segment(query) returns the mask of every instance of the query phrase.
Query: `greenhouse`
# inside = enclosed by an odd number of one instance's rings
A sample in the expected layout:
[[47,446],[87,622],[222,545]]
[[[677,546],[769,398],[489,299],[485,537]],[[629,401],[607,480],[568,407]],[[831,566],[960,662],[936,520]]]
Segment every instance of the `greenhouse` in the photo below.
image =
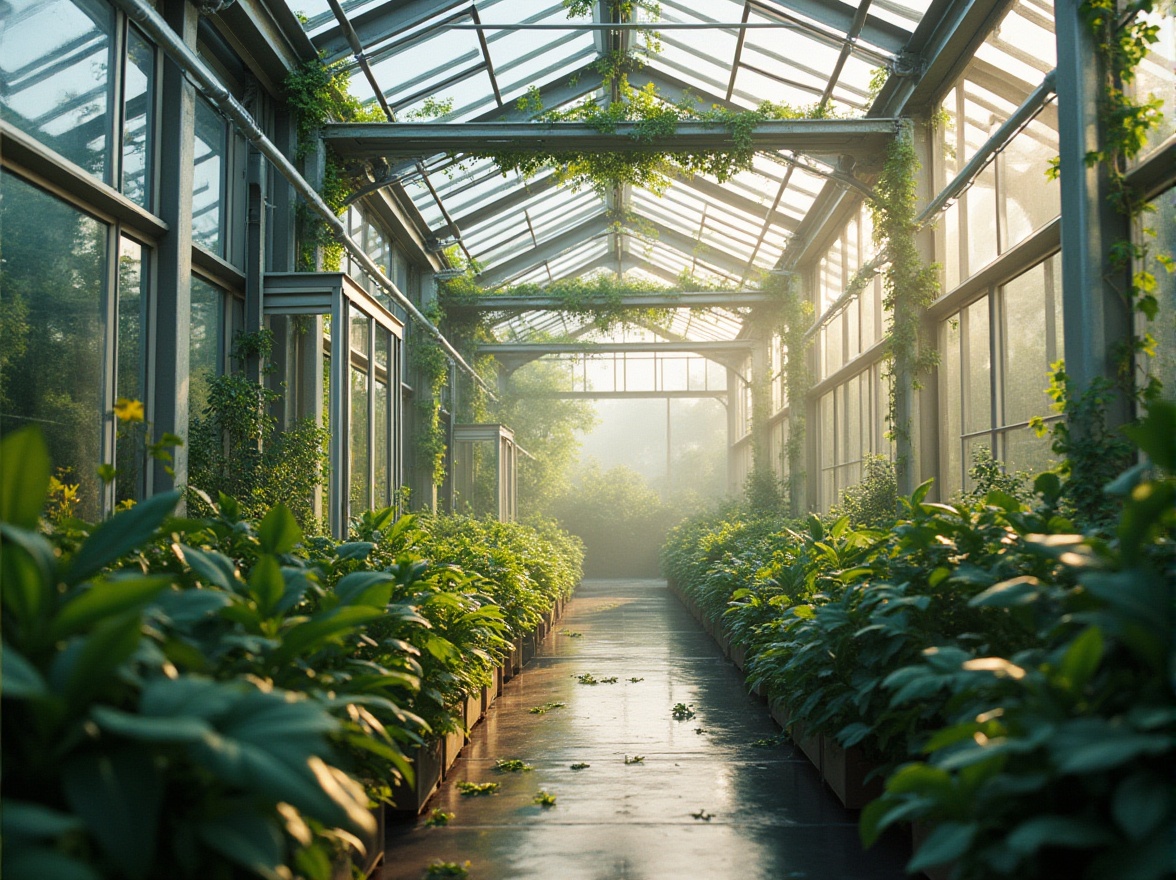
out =
[[8,880],[199,878],[874,880],[1176,878],[1176,20],[1169,0],[157,0],[0,0],[0,784],[0,873]]

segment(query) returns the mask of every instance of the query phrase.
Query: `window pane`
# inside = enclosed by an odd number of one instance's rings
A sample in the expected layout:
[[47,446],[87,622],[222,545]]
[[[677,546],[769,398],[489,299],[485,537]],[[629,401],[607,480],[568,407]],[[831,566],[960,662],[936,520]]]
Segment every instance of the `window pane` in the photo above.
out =
[[224,242],[222,232],[222,221],[227,152],[226,129],[224,121],[205,100],[198,98],[196,102],[193,195],[193,242],[209,251],[223,256]]
[[960,320],[958,314],[944,324],[941,329],[942,357],[940,369],[942,418],[943,422],[943,452],[942,497],[949,498],[961,488],[961,417]]
[[1003,287],[1004,347],[1003,379],[1004,385],[1004,424],[1018,424],[1038,415],[1048,415],[1050,402],[1045,390],[1048,383],[1047,373],[1049,365],[1046,349],[1045,273],[1043,266],[1038,265]]
[[988,300],[986,296],[966,309],[967,322],[966,353],[964,365],[967,393],[964,423],[965,434],[991,428],[991,368]]
[[1046,176],[1050,158],[1058,154],[1058,141],[1056,133],[1039,119],[1028,125],[1005,149],[1001,155],[1002,187],[1004,192],[1007,227],[1003,236],[1002,250],[1006,250],[1027,237],[1058,214],[1060,210],[1060,183],[1056,180],[1049,180]]
[[110,182],[110,137],[114,90],[112,81],[114,9],[102,0],[10,0],[0,25],[0,105],[4,119],[105,182]]
[[224,370],[224,292],[201,279],[193,277],[191,287],[191,323],[189,341],[190,376],[189,387],[189,418],[203,415],[209,400],[209,382]]
[[390,404],[388,383],[378,380],[374,382],[375,398],[375,422],[373,428],[373,453],[375,478],[373,507],[382,508],[390,505],[389,445],[388,419]]
[[350,468],[351,480],[350,497],[352,514],[357,515],[370,507],[369,464],[368,373],[353,367],[350,372],[352,401],[351,408],[350,442],[351,456]]
[[122,190],[126,196],[145,208],[150,208],[152,193],[154,130],[155,121],[153,112],[155,55],[154,48],[132,27],[128,32],[122,155],[123,159],[122,175],[123,179]]
[[[120,244],[118,283],[118,320],[116,397],[145,401],[146,337],[147,320],[146,307],[148,299],[143,247],[130,239],[122,238]],[[145,495],[144,473],[145,457],[142,431],[138,425],[119,424],[115,463],[118,474],[116,484],[116,501],[135,500]]]
[[105,352],[104,281],[107,275],[107,227],[7,172],[0,172],[0,224],[4,231],[4,259],[0,266],[0,417],[0,434],[29,425],[39,426],[47,442],[54,469],[70,469],[63,482],[79,484],[78,515],[92,519],[100,515],[100,489],[95,471],[101,461],[101,434],[108,404],[103,400]]

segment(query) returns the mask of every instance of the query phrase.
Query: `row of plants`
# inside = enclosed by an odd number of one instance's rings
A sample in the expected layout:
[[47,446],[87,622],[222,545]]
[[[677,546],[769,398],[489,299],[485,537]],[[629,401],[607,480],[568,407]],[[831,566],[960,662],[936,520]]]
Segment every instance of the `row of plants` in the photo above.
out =
[[731,509],[683,525],[673,532],[662,556],[667,577],[746,654],[749,680],[786,708],[792,725],[863,753],[885,778],[885,793],[862,812],[861,832],[868,844],[892,824],[920,819],[932,828],[908,866],[912,871],[952,864],[957,878],[1106,877],[1166,878],[1173,870],[1170,834],[1175,815],[1171,783],[1176,767],[1176,708],[1172,696],[1176,505],[1176,406],[1157,401],[1144,422],[1125,431],[1147,457],[1105,488],[1119,507],[1113,527],[1081,530],[1059,510],[1065,485],[1055,472],[1038,476],[1029,503],[998,489],[948,505],[926,502],[927,485],[900,501],[899,517],[873,526],[856,524],[847,516],[791,521]]
[[473,547],[486,537],[471,523],[395,519],[392,509],[366,514],[348,542],[305,536],[289,510],[281,503],[255,521],[230,497],[204,498],[207,515],[176,515],[180,492],[159,494],[96,524],[65,517],[43,519],[50,480],[50,459],[40,434],[29,429],[7,435],[0,445],[0,563],[3,645],[2,715],[3,871],[7,877],[328,877],[346,853],[372,845],[377,828],[369,807],[389,797],[394,782],[413,775],[409,755],[417,745],[461,723],[456,703],[488,682],[515,635],[574,584],[579,557],[574,541],[551,530],[486,528],[499,551],[479,558]]

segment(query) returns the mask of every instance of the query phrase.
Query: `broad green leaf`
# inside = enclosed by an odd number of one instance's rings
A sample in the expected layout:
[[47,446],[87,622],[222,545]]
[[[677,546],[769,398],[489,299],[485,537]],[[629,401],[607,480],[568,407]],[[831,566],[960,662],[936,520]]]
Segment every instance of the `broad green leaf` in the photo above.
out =
[[[0,657],[0,694],[6,698],[28,699],[41,697],[47,694],[45,681],[37,669],[24,657],[5,642]],[[8,804],[0,816],[6,815]]]
[[339,560],[365,560],[376,546],[374,543],[365,541],[342,543],[336,546],[335,551]]
[[356,605],[383,608],[389,603],[394,580],[388,573],[379,571],[363,571],[349,574],[340,580],[336,586],[334,592],[341,606]]
[[269,554],[263,554],[257,560],[249,576],[248,583],[249,589],[256,602],[261,617],[270,617],[284,594],[286,587],[281,568],[276,557]]
[[197,588],[184,590],[166,591],[160,594],[152,604],[152,608],[156,609],[174,624],[181,626],[195,624],[213,616],[232,602],[230,596],[218,590]]
[[62,781],[67,803],[81,817],[110,860],[122,874],[135,880],[150,877],[155,860],[156,839],[164,782],[151,752],[128,748],[123,750],[84,754],[70,760],[62,767]]
[[45,847],[16,847],[6,840],[3,862],[5,880],[95,880],[104,880],[103,875],[93,867],[58,850]]
[[1170,817],[1175,797],[1170,780],[1166,780],[1146,771],[1140,771],[1128,777],[1117,786],[1112,799],[1112,812],[1121,829],[1133,840],[1141,840],[1159,826],[1166,818]]
[[4,613],[22,621],[36,621],[46,603],[54,593],[56,564],[55,550],[41,534],[0,522],[0,533],[4,537],[0,548],[0,596],[2,594]]
[[355,631],[364,624],[380,619],[383,615],[382,610],[362,606],[338,607],[295,626],[285,632],[282,636],[282,642],[271,658],[274,665],[279,667],[298,657],[312,653],[330,642]]
[[284,841],[277,823],[256,812],[243,810],[213,819],[207,819],[199,823],[197,833],[204,844],[230,861],[268,880],[289,880],[289,874],[281,871],[284,861]]
[[60,811],[38,803],[27,802],[5,798],[3,810],[0,814],[0,831],[7,843],[11,843],[15,837],[37,839],[56,838],[65,833],[78,830],[83,827],[82,821],[78,816]]
[[922,504],[929,493],[934,483],[933,478],[920,484],[914,491],[911,496],[912,505],[918,505]]
[[153,496],[137,504],[128,510],[121,511],[99,525],[84,543],[72,559],[66,579],[68,584],[75,584],[90,578],[104,567],[114,562],[149,541],[180,500],[181,492],[177,490]]
[[978,825],[949,821],[938,824],[919,848],[907,866],[907,871],[912,873],[948,863],[958,858],[966,852],[978,832]]
[[142,637],[142,622],[138,612],[127,612],[119,616],[102,621],[86,637],[76,638],[55,660],[51,672],[51,680],[55,688],[63,691],[67,700],[74,705],[80,705],[112,686],[114,671],[134,654]]
[[1024,857],[1030,856],[1043,847],[1094,848],[1106,843],[1112,838],[1105,828],[1095,822],[1054,815],[1043,815],[1027,820],[1012,830],[1006,839],[1006,845],[1014,852]]
[[952,799],[954,788],[950,774],[943,770],[923,763],[912,763],[900,768],[886,780],[886,791],[890,794],[919,794],[931,796],[938,801],[946,803]]
[[873,845],[884,830],[896,822],[924,816],[929,808],[935,806],[932,798],[922,797],[898,800],[884,797],[871,801],[862,811],[859,823],[859,834],[863,844],[867,848]]
[[7,523],[26,529],[36,529],[46,500],[51,472],[51,463],[45,442],[39,429],[32,427],[25,427],[0,438],[0,522]]
[[101,729],[130,738],[150,742],[196,742],[213,731],[207,722],[197,717],[156,717],[134,714],[103,706],[96,706],[90,714]]
[[969,604],[975,607],[1013,607],[1029,604],[1037,600],[1040,594],[1040,580],[1031,576],[1021,576],[995,584],[969,600]]
[[239,581],[235,565],[229,558],[218,552],[212,551],[203,551],[184,545],[177,545],[184,560],[197,576],[204,582],[228,591],[235,590]]
[[182,676],[176,679],[164,678],[153,679],[144,686],[140,702],[140,710],[145,716],[162,717],[195,717],[207,720],[223,715],[248,692],[248,685],[236,682],[219,682],[194,676]]
[[849,748],[857,744],[873,733],[873,727],[864,723],[856,722],[843,727],[837,734],[836,739],[844,748]]
[[64,605],[53,620],[49,629],[49,640],[56,641],[88,628],[99,621],[146,606],[161,592],[171,584],[171,576],[157,575],[112,576],[95,580]]
[[1159,466],[1170,473],[1176,472],[1176,430],[1176,403],[1164,400],[1155,400],[1148,406],[1148,413],[1141,423],[1125,427],[1123,431],[1130,438]]
[[1086,629],[1075,638],[1066,650],[1059,665],[1058,673],[1069,683],[1070,689],[1076,692],[1082,690],[1097,670],[1104,652],[1104,643],[1102,633],[1098,627],[1092,626]]
[[1170,738],[1161,734],[1141,734],[1121,725],[1113,724],[1097,717],[1072,720],[1060,727],[1049,743],[1059,773],[1086,774],[1112,769],[1144,755],[1160,754],[1171,748]]
[[257,528],[257,535],[263,552],[277,555],[289,553],[302,538],[302,532],[291,512],[283,503],[279,502],[267,513]]

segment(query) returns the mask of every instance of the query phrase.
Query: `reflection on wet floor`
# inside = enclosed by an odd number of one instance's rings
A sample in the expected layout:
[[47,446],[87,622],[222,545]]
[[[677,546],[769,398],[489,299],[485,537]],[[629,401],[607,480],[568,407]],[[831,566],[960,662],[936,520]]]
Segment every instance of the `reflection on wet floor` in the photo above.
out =
[[[900,880],[906,853],[898,842],[861,852],[855,820],[822,785],[814,768],[789,744],[766,747],[752,745],[779,733],[762,702],[745,691],[740,673],[660,581],[650,580],[585,581],[538,655],[505,688],[429,806],[456,814],[448,826],[404,825],[391,827],[382,880],[419,880],[432,861],[469,862],[473,880],[669,880]],[[494,794],[462,797],[456,782],[499,782]],[[511,773],[495,769],[498,759],[519,759],[534,768]],[[554,807],[533,802],[539,790],[554,794]],[[672,709],[681,702],[694,716],[676,719]]]

